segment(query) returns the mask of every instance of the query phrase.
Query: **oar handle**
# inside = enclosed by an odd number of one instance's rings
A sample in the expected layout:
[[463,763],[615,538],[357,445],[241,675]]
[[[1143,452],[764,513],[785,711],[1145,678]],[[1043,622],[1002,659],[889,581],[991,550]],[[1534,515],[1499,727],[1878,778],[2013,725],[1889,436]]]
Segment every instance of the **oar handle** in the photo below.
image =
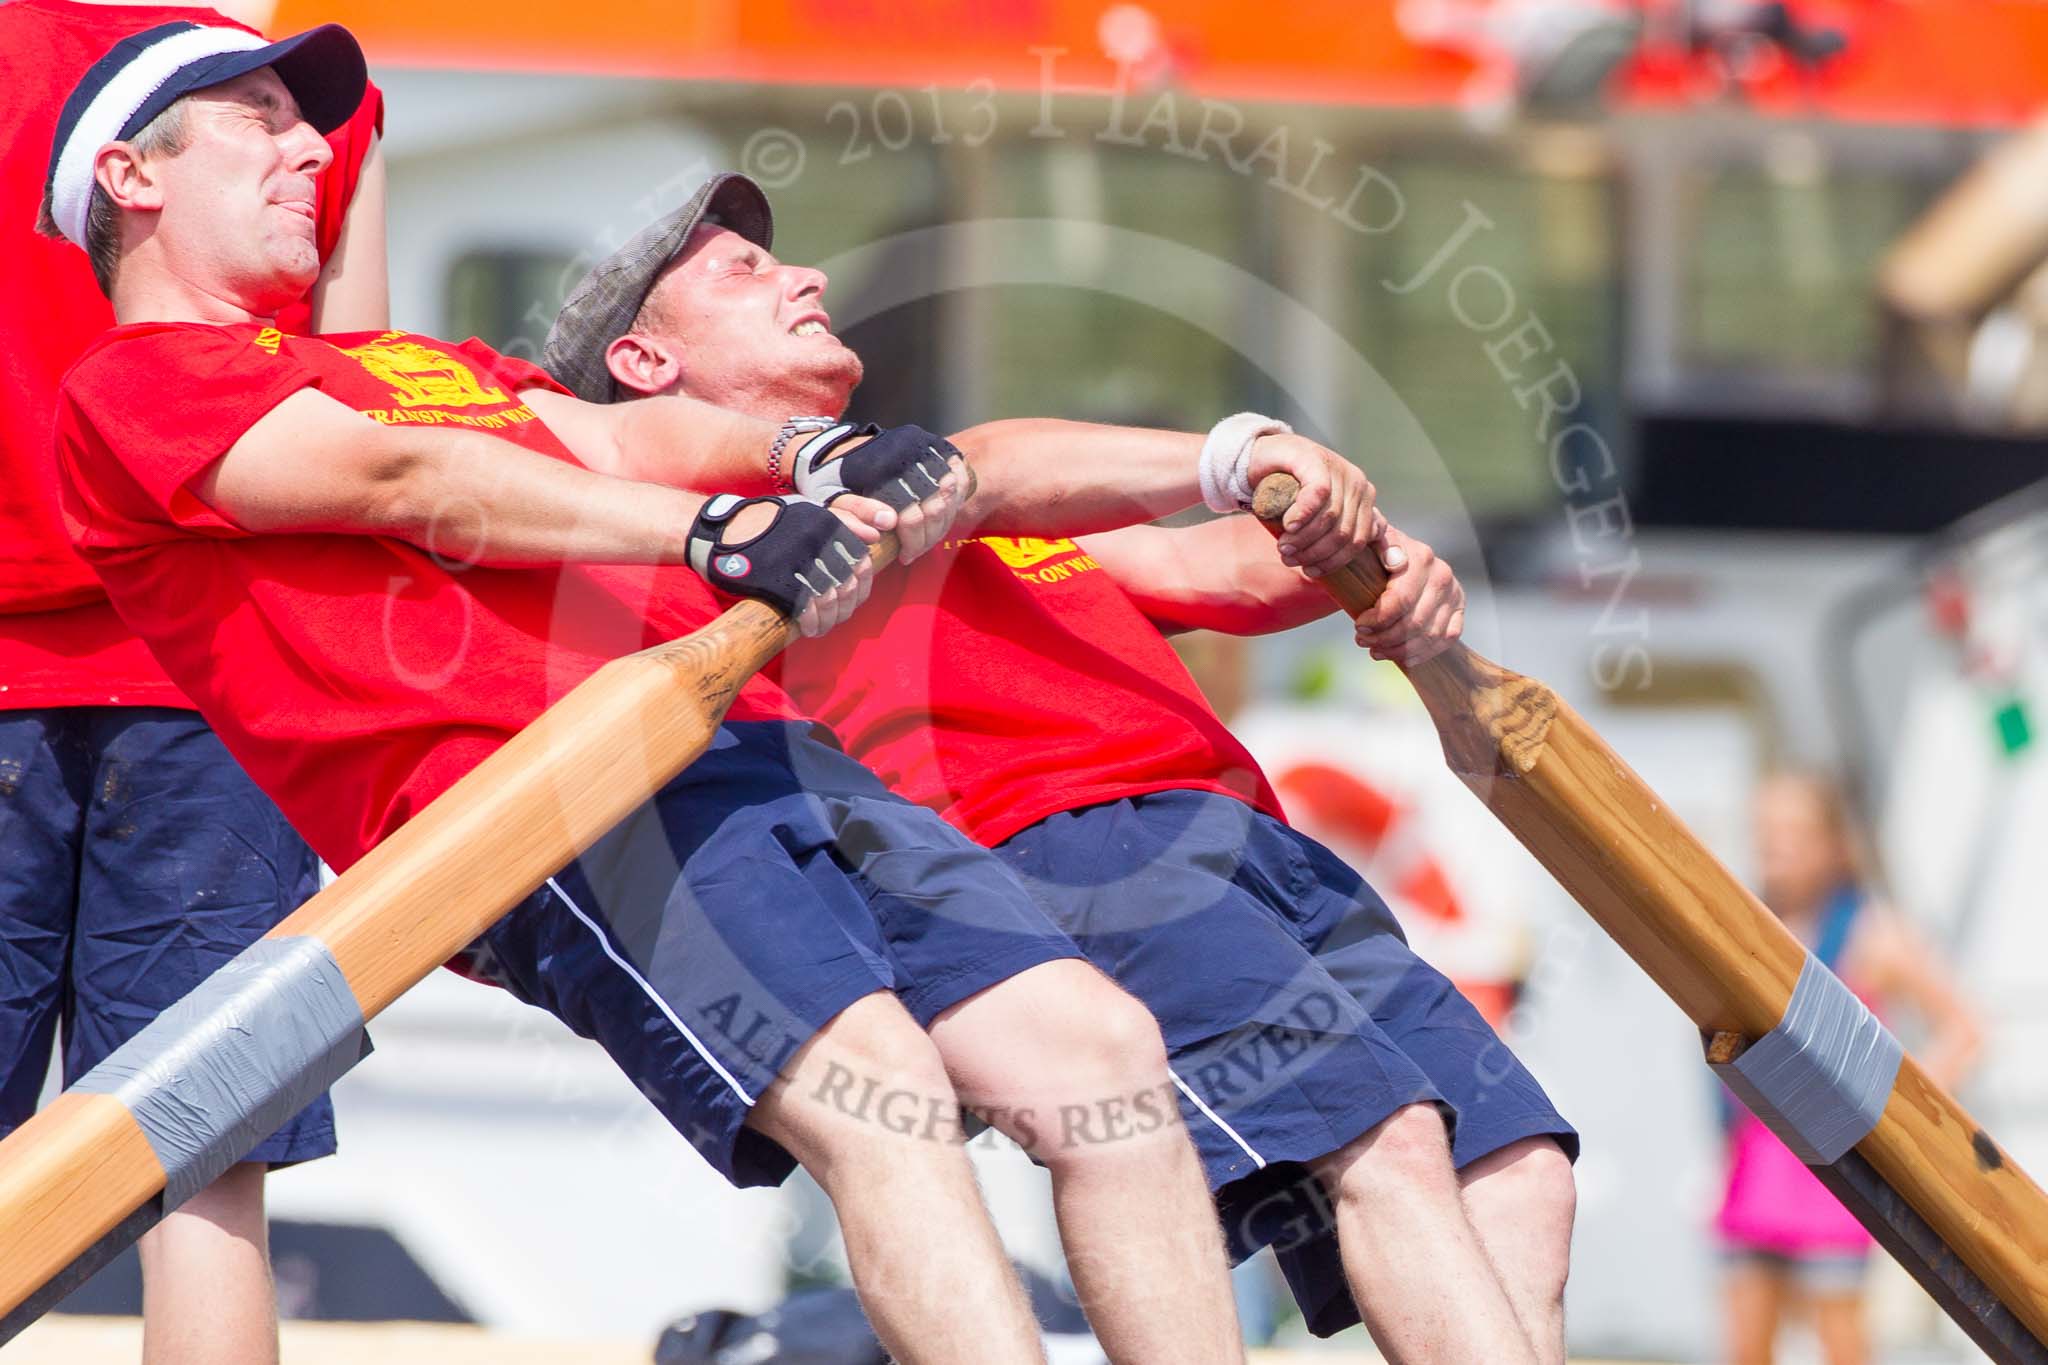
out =
[[[1363,555],[1343,567],[1329,573],[1319,580],[1350,616],[1355,617],[1373,606],[1388,586],[1388,573],[1375,555]],[[1277,537],[1283,532],[1282,519],[1299,492],[1299,483],[1286,473],[1274,473],[1262,480],[1255,491],[1252,510],[1255,516]]]
[[[771,605],[758,599],[746,599],[727,609],[718,622],[737,632],[751,633],[753,641],[740,661],[744,672],[750,676],[799,636],[795,618],[784,615]],[[882,532],[879,540],[868,548],[868,558],[878,573],[892,566],[900,556],[900,542],[895,531]],[[972,468],[963,466],[966,483],[963,503],[978,491],[978,478]]]
[[[1485,690],[1520,678],[1469,651],[1461,640],[1419,663],[1399,665],[1422,697],[1443,736],[1447,756],[1455,755],[1452,766],[1482,761],[1490,767],[1493,759],[1480,757],[1498,739],[1483,727],[1474,730],[1474,715],[1483,710],[1481,695]],[[1367,553],[1316,580],[1353,619],[1372,608],[1388,587],[1389,574],[1376,554]],[[1262,480],[1254,492],[1253,513],[1276,538],[1283,533],[1282,519],[1299,491],[1298,481],[1285,473],[1275,473]]]

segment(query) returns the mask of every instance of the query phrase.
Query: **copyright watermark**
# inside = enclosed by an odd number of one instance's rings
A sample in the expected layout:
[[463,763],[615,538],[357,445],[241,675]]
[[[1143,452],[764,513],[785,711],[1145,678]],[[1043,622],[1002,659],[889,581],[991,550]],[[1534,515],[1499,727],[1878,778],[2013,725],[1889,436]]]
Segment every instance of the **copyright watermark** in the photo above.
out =
[[[1345,152],[1328,138],[1237,103],[1170,88],[1146,88],[1131,65],[1118,66],[1118,79],[1106,86],[1071,83],[1062,77],[1063,48],[1033,48],[1039,75],[1036,91],[1006,96],[987,78],[956,88],[885,89],[833,101],[807,133],[783,125],[760,127],[740,141],[738,166],[772,191],[792,187],[819,164],[845,169],[914,150],[1057,144],[1161,155],[1246,180],[1362,239],[1383,239],[1414,222],[1411,197],[1394,173]],[[1621,464],[1609,436],[1587,411],[1587,386],[1548,322],[1488,249],[1501,224],[1478,203],[1464,199],[1455,225],[1414,271],[1373,277],[1370,285],[1390,299],[1433,299],[1461,331],[1471,334],[1484,377],[1526,414],[1527,457],[1559,504],[1568,556],[1581,591],[1599,602],[1588,669],[1601,690],[1640,690],[1651,685],[1650,612],[1630,595],[1642,567]],[[1354,424],[1340,417],[1328,429],[1342,442]]]

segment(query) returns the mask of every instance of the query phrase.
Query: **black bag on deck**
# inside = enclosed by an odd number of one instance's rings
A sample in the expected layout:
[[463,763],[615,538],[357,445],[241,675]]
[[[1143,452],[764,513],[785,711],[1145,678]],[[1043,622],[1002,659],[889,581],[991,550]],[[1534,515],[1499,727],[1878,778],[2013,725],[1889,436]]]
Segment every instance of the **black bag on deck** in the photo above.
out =
[[888,1356],[876,1338],[851,1289],[803,1290],[762,1314],[746,1315],[726,1310],[712,1310],[681,1319],[663,1332],[655,1351],[655,1365],[888,1365]]

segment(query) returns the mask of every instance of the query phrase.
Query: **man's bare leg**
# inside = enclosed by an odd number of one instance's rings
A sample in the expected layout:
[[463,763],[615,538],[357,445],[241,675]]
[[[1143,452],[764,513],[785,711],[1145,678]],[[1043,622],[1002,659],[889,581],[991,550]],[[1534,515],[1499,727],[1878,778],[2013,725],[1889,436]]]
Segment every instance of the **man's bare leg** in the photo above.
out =
[[279,1357],[275,1294],[269,1265],[264,1200],[265,1166],[259,1163],[239,1163],[172,1213],[141,1238],[138,1246],[143,1282],[143,1365],[277,1365]]
[[1085,1312],[1111,1362],[1241,1363],[1244,1354],[1220,1233],[1198,1156],[1182,1124],[1157,1024],[1142,1006],[1090,965],[1068,959],[1033,967],[956,1005],[934,1021],[931,1033],[965,1101],[1048,1167],[1066,1257]]
[[841,1225],[857,1292],[878,1337],[901,1365],[1043,1365],[1038,1327],[986,1212],[957,1128],[957,1102],[934,1045],[893,996],[878,992],[849,1006],[794,1055],[776,1085],[755,1104],[748,1126],[783,1145],[811,1173],[832,1201]]
[[1472,1163],[1459,1174],[1467,1216],[1524,1332],[1542,1365],[1562,1365],[1565,1359],[1564,1298],[1575,1209],[1575,1189],[1570,1162],[1553,1138],[1537,1137],[1517,1141]]
[[1393,1365],[1533,1365],[1537,1359],[1466,1215],[1441,1116],[1432,1105],[1414,1104],[1403,1107],[1360,1138],[1312,1165],[1335,1203],[1340,1249],[1352,1294],[1376,1343]]

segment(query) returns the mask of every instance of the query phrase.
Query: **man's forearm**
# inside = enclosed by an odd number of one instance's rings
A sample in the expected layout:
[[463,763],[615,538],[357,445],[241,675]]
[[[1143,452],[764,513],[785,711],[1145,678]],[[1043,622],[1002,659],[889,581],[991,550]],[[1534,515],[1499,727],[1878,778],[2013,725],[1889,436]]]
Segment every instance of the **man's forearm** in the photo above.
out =
[[1243,636],[1277,632],[1329,615],[1336,606],[1326,589],[1279,561],[1271,536],[1250,517],[1227,517],[1199,525],[1173,528],[1131,527],[1087,537],[1083,545],[1157,626],[1168,632],[1202,629]]
[[781,492],[769,474],[768,457],[777,429],[776,424],[678,395],[638,399],[615,407],[622,421],[617,433],[618,459],[612,471],[625,478],[679,488],[747,494]]
[[[1203,437],[1192,434],[1037,418],[1004,420],[973,427],[952,438],[976,474],[979,489],[956,524],[995,534],[1046,532],[1077,535],[1147,522],[1197,504],[1201,498],[1197,468]],[[637,400],[625,406],[628,422],[618,430],[617,472],[626,477],[680,488],[755,493],[778,491],[769,475],[768,454],[776,430],[771,424],[677,396]],[[786,481],[792,450],[786,452],[782,472]]]
[[521,566],[574,562],[633,564],[685,562],[687,532],[705,500],[700,494],[604,475],[481,434],[435,430],[417,434],[428,438],[411,452],[377,529],[449,558],[478,565]]
[[985,423],[952,437],[977,475],[978,488],[956,524],[995,534],[1054,533],[1073,536],[1141,524],[1200,503],[1198,464],[1204,437],[1200,435],[1046,419],[1016,419]]

